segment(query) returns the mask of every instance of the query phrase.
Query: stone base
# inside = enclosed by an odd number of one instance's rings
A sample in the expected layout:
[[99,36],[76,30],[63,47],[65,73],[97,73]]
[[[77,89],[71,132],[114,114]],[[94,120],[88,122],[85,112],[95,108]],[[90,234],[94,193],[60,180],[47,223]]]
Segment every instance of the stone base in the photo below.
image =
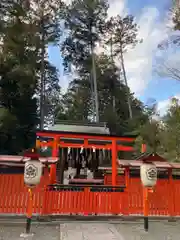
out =
[[26,238],[35,236],[34,235],[34,233],[28,233],[30,234],[25,233],[21,233],[20,236],[22,238]]

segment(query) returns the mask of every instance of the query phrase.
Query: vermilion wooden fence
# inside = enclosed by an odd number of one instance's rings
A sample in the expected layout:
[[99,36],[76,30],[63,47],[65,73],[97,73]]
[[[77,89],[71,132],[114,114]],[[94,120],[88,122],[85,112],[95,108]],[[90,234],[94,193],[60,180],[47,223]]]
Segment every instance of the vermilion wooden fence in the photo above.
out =
[[74,189],[72,190],[62,187],[62,189],[56,190],[50,190],[46,192],[46,201],[45,205],[44,214],[81,214],[118,214],[122,212],[123,202],[126,199],[123,199],[123,194],[120,192],[107,192],[107,188],[103,190],[102,188],[97,189],[93,189],[93,187],[83,187],[79,186],[77,187],[73,187]]
[[[27,203],[28,199],[28,190],[26,186],[24,184],[24,178],[22,174],[0,174],[0,214],[25,214],[26,212]],[[40,185],[36,188],[34,190],[33,214],[34,213],[38,214],[42,212],[42,208],[44,191],[45,186],[48,184],[48,177],[43,176]]]
[[[56,190],[55,188],[47,187],[48,183],[48,173],[42,177],[41,183],[38,187],[34,189],[33,208],[33,213],[38,215],[65,214],[106,214],[141,215],[143,214],[142,191],[141,183],[139,178],[129,178],[128,187],[122,192],[117,191],[115,192],[109,191],[111,188],[103,188],[98,190],[91,187],[69,187],[59,186]],[[0,214],[25,214],[27,205],[27,188],[24,183],[22,174],[0,174]],[[180,196],[180,180],[176,179],[159,179],[155,188],[154,193],[149,194],[150,204],[150,215],[161,216],[180,216],[180,206],[179,202]],[[123,183],[123,176],[117,181]]]

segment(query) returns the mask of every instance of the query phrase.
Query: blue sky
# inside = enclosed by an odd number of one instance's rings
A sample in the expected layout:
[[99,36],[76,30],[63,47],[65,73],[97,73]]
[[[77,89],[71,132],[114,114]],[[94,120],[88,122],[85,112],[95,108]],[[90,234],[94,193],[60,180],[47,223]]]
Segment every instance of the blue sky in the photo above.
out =
[[[167,99],[172,96],[177,95],[180,93],[180,83],[174,80],[166,78],[161,78],[156,75],[158,74],[152,74],[151,79],[147,87],[141,95],[140,98],[142,101],[146,102],[148,98],[153,98],[157,100],[158,101],[162,101]],[[159,0],[161,1],[153,0],[137,0],[131,1],[129,0],[127,6],[130,10],[130,11],[134,16],[138,16],[140,15],[143,8],[152,7],[156,8],[159,12],[160,16],[159,14],[158,20],[159,22],[163,21],[165,16],[166,16],[167,12],[170,7],[169,0]]]
[[155,7],[161,11],[163,16],[164,11],[166,11],[169,7],[169,2],[171,1],[167,0],[158,0],[160,1],[154,0],[138,0],[130,1],[131,0],[127,1],[128,8],[129,8],[131,13],[134,15],[138,15],[141,10],[142,9],[148,6],[148,7],[150,6]]
[[[129,83],[131,89],[142,101],[146,103],[149,98],[153,98],[160,102],[166,101],[173,96],[180,94],[180,83],[170,79],[165,78],[161,78],[155,74],[152,65],[156,65],[156,60],[157,44],[164,39],[162,38],[166,33],[167,29],[166,24],[166,20],[167,12],[169,8],[169,0],[131,0],[127,1],[119,0],[110,0],[111,11],[111,15],[115,15],[118,13],[129,13],[135,16],[137,22],[140,27],[140,35],[143,39],[143,44],[130,53],[125,57],[126,65],[128,73]],[[62,60],[58,48],[54,47],[49,47],[49,58],[52,63],[59,69],[60,73],[60,83],[64,90],[68,85],[69,78],[63,74]]]

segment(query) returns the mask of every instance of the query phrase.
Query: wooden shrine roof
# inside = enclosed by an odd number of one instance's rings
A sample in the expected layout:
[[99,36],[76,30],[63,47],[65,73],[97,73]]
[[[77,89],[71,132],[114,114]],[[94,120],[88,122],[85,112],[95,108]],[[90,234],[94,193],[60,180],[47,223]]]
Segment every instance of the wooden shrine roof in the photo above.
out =
[[135,160],[138,160],[145,161],[145,162],[150,160],[152,162],[156,161],[163,162],[168,162],[167,159],[163,158],[163,157],[156,153],[148,152],[144,152],[146,153],[141,153],[140,155],[135,158]]
[[117,138],[117,141],[120,138],[133,138],[135,141],[135,138],[138,136],[133,134],[131,135],[120,135],[122,136],[112,134],[102,133],[97,133],[79,132],[64,131],[52,130],[37,130],[36,133],[36,135],[42,137],[40,136],[49,137],[53,137],[53,135],[60,135],[64,138],[83,138],[85,136],[91,139],[95,139],[100,138],[105,140],[113,138]]
[[82,122],[78,122],[64,121],[58,121],[58,122],[53,125],[54,126],[49,127],[48,131],[56,131],[67,132],[84,133],[89,134],[87,133],[106,134],[110,135],[109,129],[106,125],[108,124],[104,123],[91,123],[85,122],[87,123]]
[[168,162],[167,159],[163,158],[163,157],[156,153],[143,153],[133,160],[117,160],[119,166],[124,168],[125,167],[131,167],[138,168],[140,167],[142,163],[149,162],[153,162],[157,168],[174,169],[180,169],[180,163],[178,163]]
[[[25,162],[26,162],[32,158],[28,157],[21,156],[9,155],[0,155],[0,165],[13,166],[23,166]],[[56,163],[58,160],[58,158],[50,157],[41,157],[38,159],[42,162],[41,163],[45,164],[49,164]]]
[[[170,162],[169,162],[165,159],[159,155],[158,154],[148,153],[144,153],[139,156],[139,157],[132,160],[118,159],[117,160],[117,169],[120,170],[120,169],[129,167],[132,168],[140,168],[143,162],[153,162],[157,168],[170,169],[180,169],[180,163]],[[99,169],[102,170],[111,171],[112,167],[113,166],[100,166]]]
[[[139,160],[117,160],[119,168],[120,167],[125,168],[127,167],[138,168],[142,165],[143,161]],[[154,163],[157,168],[175,169],[180,169],[180,163],[167,162],[157,161],[153,161],[153,165]]]

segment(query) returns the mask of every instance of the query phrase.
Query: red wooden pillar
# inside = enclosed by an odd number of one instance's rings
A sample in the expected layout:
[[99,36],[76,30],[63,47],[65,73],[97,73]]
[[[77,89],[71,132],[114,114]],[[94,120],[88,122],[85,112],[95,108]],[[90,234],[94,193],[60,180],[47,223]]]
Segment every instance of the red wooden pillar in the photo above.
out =
[[[51,164],[50,171],[50,184],[54,184],[56,181],[56,164]],[[59,137],[55,136],[53,141],[52,150],[52,157],[58,157],[58,138]]]
[[[149,198],[148,200],[149,189],[148,187],[144,187],[143,185],[143,207],[144,223],[144,230],[147,231],[148,231],[149,225],[148,219],[149,213]],[[146,144],[143,143],[141,146],[141,153],[145,153],[147,149]]]
[[148,187],[143,187],[143,207],[144,223],[144,230],[147,231],[148,231],[149,226],[148,225],[149,208],[149,202],[148,195],[149,191]]
[[147,149],[146,143],[145,145],[144,142],[141,146],[141,153],[145,153]]
[[111,146],[112,154],[112,185],[115,186],[116,186],[117,174],[117,145],[116,140],[113,139],[112,142],[112,148]]

